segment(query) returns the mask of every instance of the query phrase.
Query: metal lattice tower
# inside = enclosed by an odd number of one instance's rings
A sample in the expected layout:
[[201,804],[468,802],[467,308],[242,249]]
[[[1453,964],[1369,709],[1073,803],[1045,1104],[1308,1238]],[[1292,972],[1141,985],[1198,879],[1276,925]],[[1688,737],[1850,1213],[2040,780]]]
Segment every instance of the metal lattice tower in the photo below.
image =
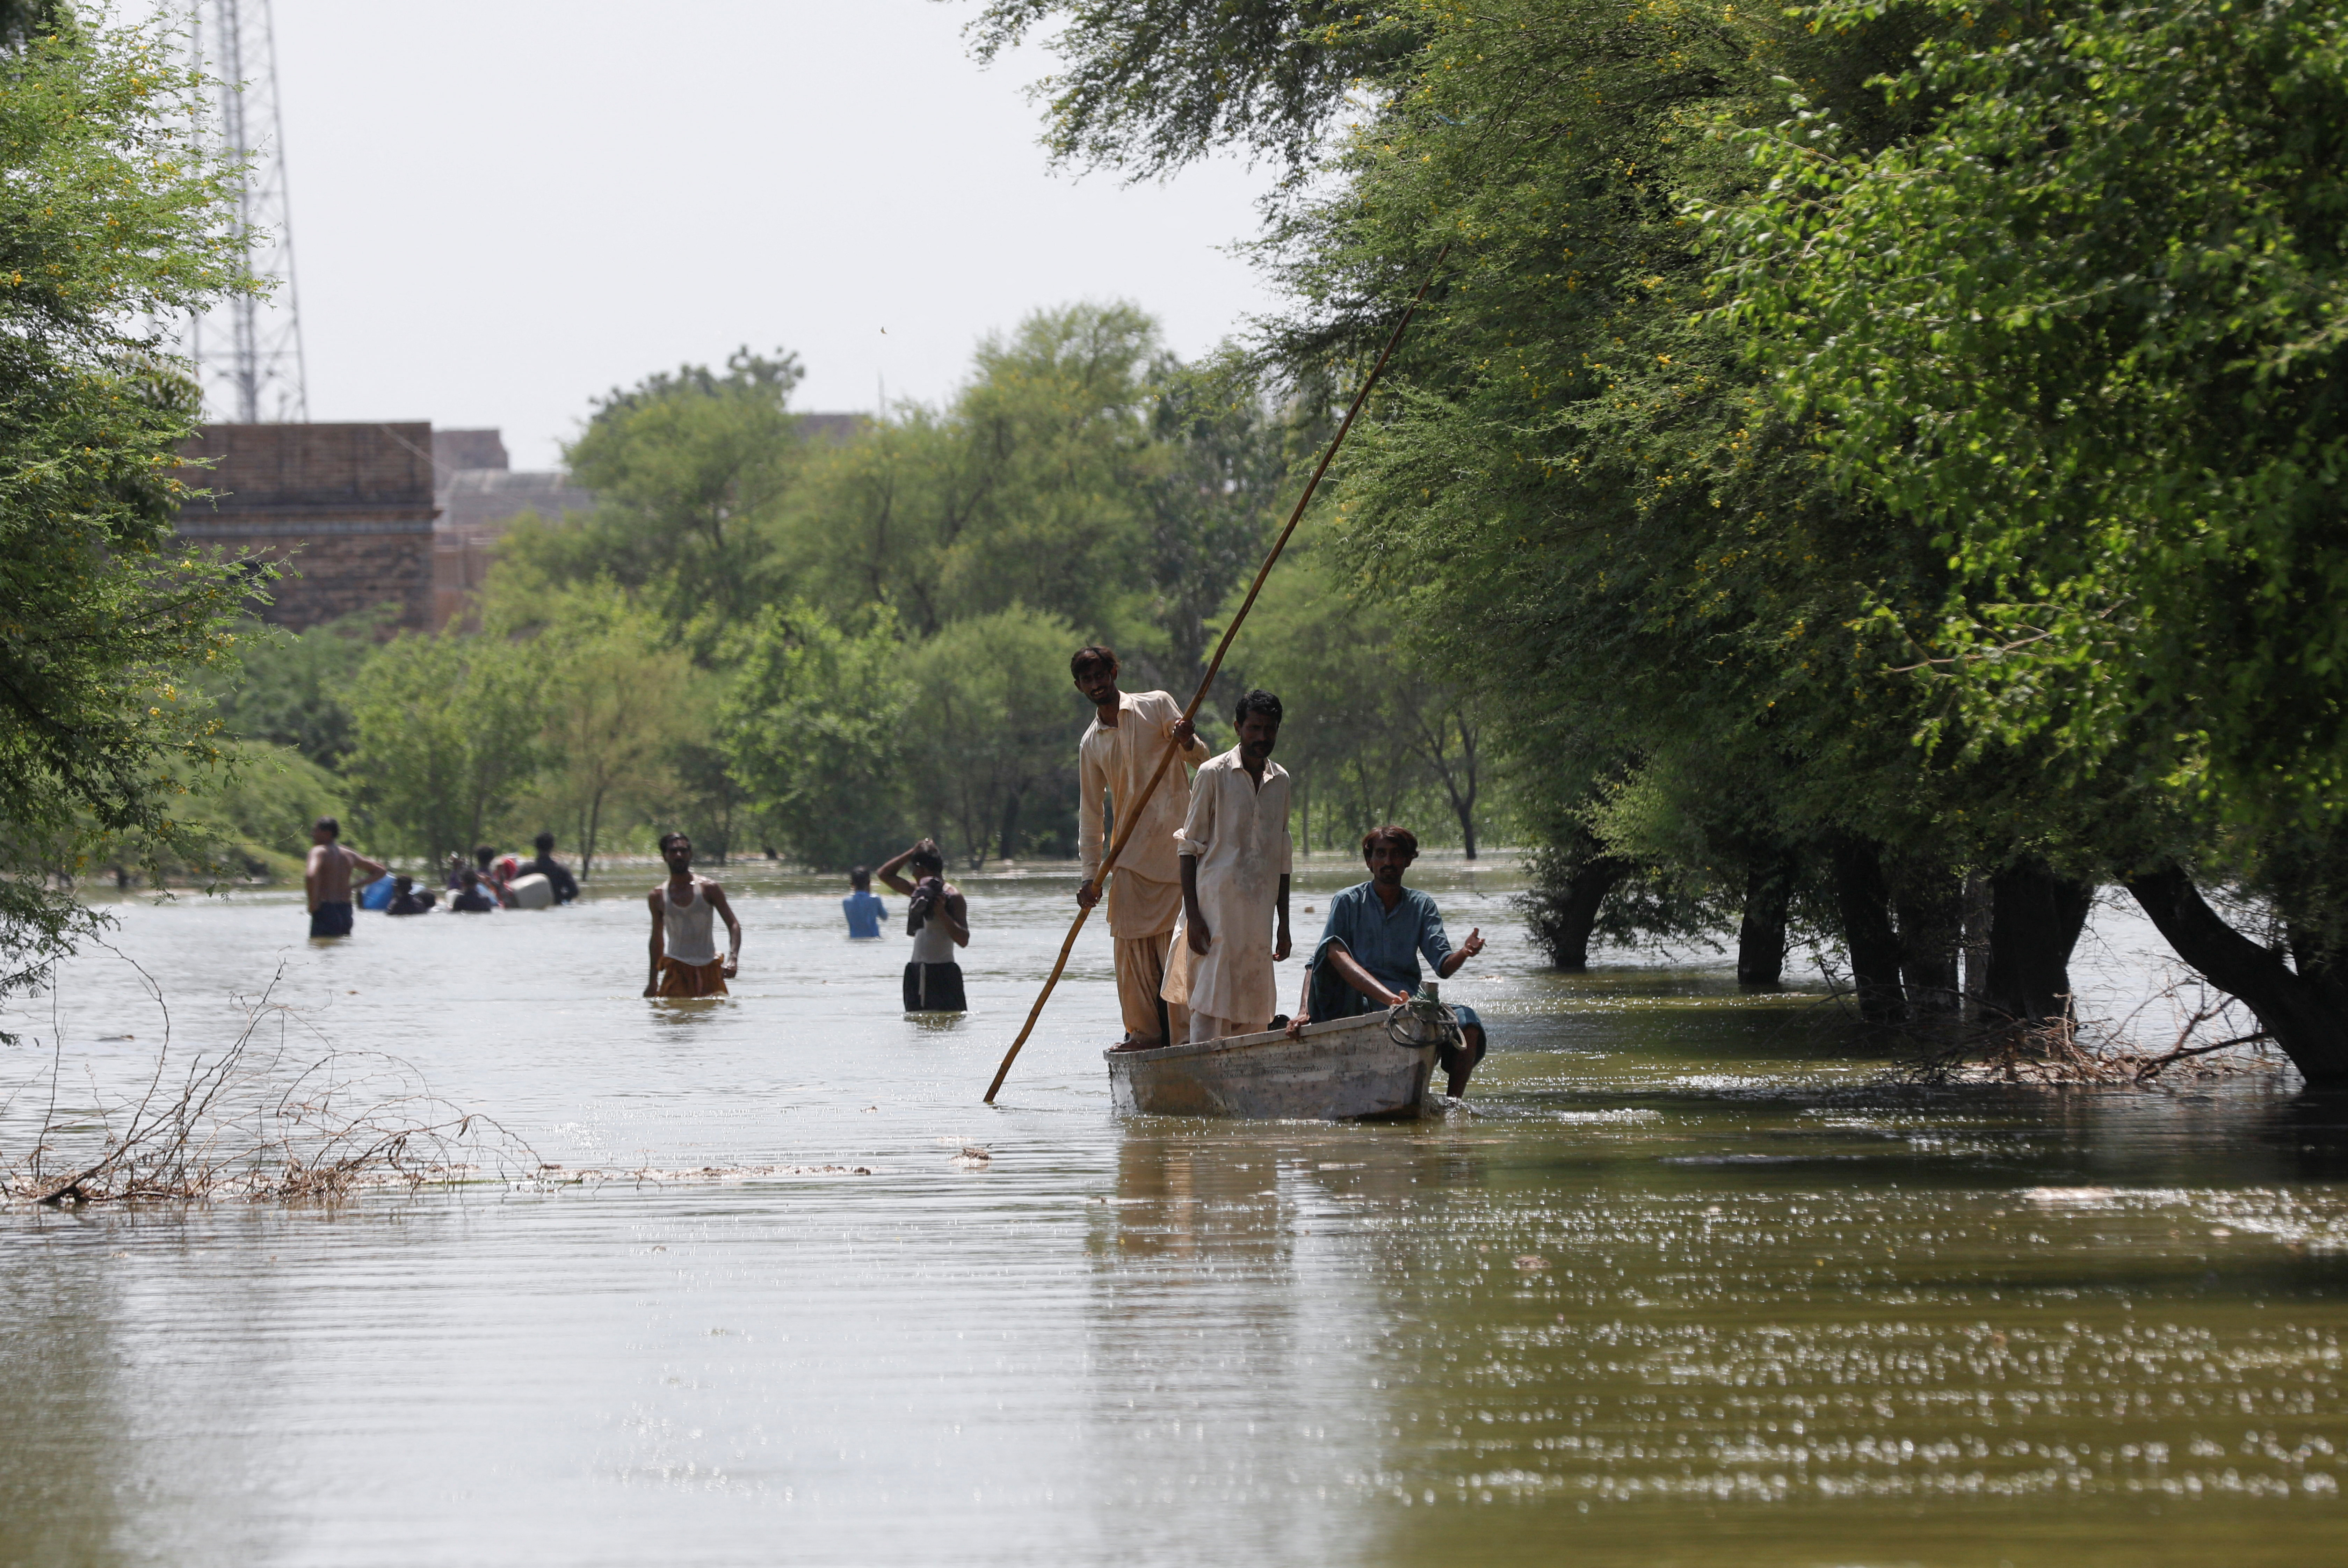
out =
[[307,421],[304,362],[299,325],[270,0],[191,0],[191,42],[195,62],[215,83],[217,115],[208,130],[215,149],[247,163],[235,222],[252,239],[244,258],[246,275],[271,287],[267,298],[240,295],[194,318],[190,345],[208,407],[242,423]]

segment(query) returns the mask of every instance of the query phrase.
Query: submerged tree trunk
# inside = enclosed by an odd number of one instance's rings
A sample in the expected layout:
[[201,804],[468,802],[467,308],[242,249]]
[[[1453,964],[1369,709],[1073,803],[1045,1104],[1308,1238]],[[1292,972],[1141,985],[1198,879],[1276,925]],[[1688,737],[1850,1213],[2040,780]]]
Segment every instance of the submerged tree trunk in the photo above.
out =
[[1901,946],[1890,915],[1890,895],[1876,845],[1848,838],[1838,844],[1831,856],[1833,886],[1860,1017],[1871,1023],[1899,1022],[1905,1015],[1900,979]]
[[2348,1086],[2348,987],[2342,986],[2335,965],[2317,960],[2308,972],[2294,972],[2280,954],[2235,930],[2209,907],[2183,868],[2172,863],[2125,878],[2123,882],[2179,957],[2219,988],[2242,1000],[2312,1086]]
[[1736,975],[1739,985],[1776,988],[1782,980],[1790,905],[1798,866],[1791,856],[1782,856],[1748,876],[1738,936]]
[[1533,892],[1528,902],[1532,935],[1547,948],[1556,968],[1570,971],[1587,969],[1590,940],[1606,896],[1633,871],[1632,862],[1603,856],[1585,861]]
[[1958,874],[1944,867],[1903,867],[1893,899],[1901,948],[1901,971],[1908,1007],[1917,1014],[1945,1014],[1962,1010],[1962,999],[1958,955],[1963,934],[1963,882]]
[[2069,1018],[2072,989],[2066,964],[2092,907],[2094,886],[2059,876],[2040,861],[2018,861],[1990,876],[1991,915],[1986,982],[1982,989],[1982,1004],[1990,1017],[2029,1024]]

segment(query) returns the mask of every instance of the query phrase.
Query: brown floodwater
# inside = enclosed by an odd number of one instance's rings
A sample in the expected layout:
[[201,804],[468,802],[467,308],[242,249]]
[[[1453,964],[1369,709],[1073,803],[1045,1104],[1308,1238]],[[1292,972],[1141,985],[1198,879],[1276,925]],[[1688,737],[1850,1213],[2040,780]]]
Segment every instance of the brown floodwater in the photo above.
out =
[[[161,1020],[130,958],[170,1005],[175,1053],[219,1048],[271,973],[314,1039],[405,1058],[440,1096],[498,1118],[544,1163],[613,1170],[834,1166],[870,1173],[471,1187],[321,1204],[0,1210],[0,1562],[10,1564],[1488,1563],[1862,1565],[2312,1564],[2341,1560],[2348,1305],[2348,1112],[2261,1075],[2151,1091],[1895,1086],[1814,989],[1743,997],[1710,956],[1548,973],[1507,911],[1509,874],[1423,866],[1457,935],[1479,924],[1495,943],[1445,994],[1482,1009],[1494,1042],[1469,1112],[1410,1126],[1118,1121],[1097,1051],[1116,1030],[1105,934],[1094,928],[996,1109],[978,1100],[1063,932],[1074,877],[1057,870],[971,877],[970,1016],[910,1020],[897,1010],[903,938],[850,945],[830,882],[734,868],[747,969],[732,1000],[677,1007],[640,999],[645,869],[606,875],[590,904],[560,912],[361,920],[354,940],[312,946],[290,895],[122,905],[114,940],[0,1020],[26,1040],[0,1053],[0,1156],[16,1160],[57,1059],[69,1121],[149,1070]],[[2141,989],[2142,929],[2107,910],[2087,959],[2113,995]],[[1354,877],[1332,859],[1302,876],[1301,905]]]

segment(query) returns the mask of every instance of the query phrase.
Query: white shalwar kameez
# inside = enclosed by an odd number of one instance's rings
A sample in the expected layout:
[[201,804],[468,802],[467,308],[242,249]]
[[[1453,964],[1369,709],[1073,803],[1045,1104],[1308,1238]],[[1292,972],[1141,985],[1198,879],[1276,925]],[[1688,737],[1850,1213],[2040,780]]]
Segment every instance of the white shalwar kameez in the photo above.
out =
[[1178,854],[1195,857],[1198,901],[1211,937],[1209,953],[1192,954],[1187,940],[1187,917],[1176,925],[1163,994],[1169,1004],[1186,1005],[1190,1012],[1189,1040],[1203,1040],[1264,1030],[1278,1005],[1273,958],[1279,880],[1291,872],[1292,848],[1288,828],[1291,778],[1276,763],[1267,761],[1261,785],[1248,773],[1236,748],[1203,764],[1193,781],[1190,811],[1177,839]]
[[[1189,768],[1208,759],[1210,748],[1195,739],[1169,763],[1158,789],[1141,808],[1112,876],[1106,901],[1123,1022],[1129,1040],[1145,1041],[1170,1033],[1172,1042],[1188,1037],[1188,1014],[1179,1005],[1160,1003],[1172,932],[1181,911],[1176,838],[1188,815],[1190,798]],[[1168,692],[1120,693],[1118,724],[1105,728],[1096,718],[1079,742],[1079,849],[1084,878],[1097,884],[1105,854],[1104,795],[1109,799],[1120,832],[1157,768],[1183,711]]]

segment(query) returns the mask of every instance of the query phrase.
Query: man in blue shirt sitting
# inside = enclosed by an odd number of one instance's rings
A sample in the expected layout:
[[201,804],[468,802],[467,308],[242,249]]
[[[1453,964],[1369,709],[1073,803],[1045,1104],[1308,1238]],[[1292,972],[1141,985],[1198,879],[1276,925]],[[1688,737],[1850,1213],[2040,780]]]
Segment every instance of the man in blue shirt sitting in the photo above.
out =
[[[1298,1013],[1288,1025],[1292,1037],[1307,1022],[1354,1016],[1404,1003],[1420,985],[1419,956],[1434,966],[1438,979],[1447,979],[1485,946],[1477,929],[1455,951],[1434,900],[1426,893],[1403,886],[1403,876],[1418,854],[1417,840],[1408,829],[1390,825],[1372,829],[1361,842],[1371,879],[1343,890],[1332,898],[1323,934],[1309,965]],[[1445,1046],[1438,1058],[1448,1077],[1448,1095],[1459,1098],[1486,1051],[1485,1030],[1473,1009],[1452,1003],[1462,1028],[1465,1047]]]
[[860,865],[850,872],[852,892],[842,904],[851,940],[880,939],[880,922],[888,918],[884,902],[870,891],[870,869]]

